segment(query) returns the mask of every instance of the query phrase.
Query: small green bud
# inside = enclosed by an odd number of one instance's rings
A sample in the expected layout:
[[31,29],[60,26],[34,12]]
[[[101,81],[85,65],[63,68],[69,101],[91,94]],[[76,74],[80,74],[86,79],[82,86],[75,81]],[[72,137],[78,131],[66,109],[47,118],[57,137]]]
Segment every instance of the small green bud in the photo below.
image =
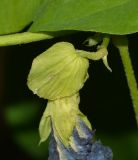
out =
[[92,36],[87,38],[84,42],[85,46],[91,47],[95,45],[96,45],[102,41],[102,35],[101,35],[98,33],[96,33],[96,34]]
[[32,64],[32,67],[29,74],[28,79],[28,87],[32,90],[34,94],[36,94],[40,97],[47,99],[53,100],[64,97],[71,96],[76,93],[83,87],[84,83],[88,77],[88,73],[87,72],[89,65],[89,64],[88,60],[80,56],[79,55],[76,51],[72,44],[71,44],[67,42],[60,42],[55,44],[46,51],[35,58]]

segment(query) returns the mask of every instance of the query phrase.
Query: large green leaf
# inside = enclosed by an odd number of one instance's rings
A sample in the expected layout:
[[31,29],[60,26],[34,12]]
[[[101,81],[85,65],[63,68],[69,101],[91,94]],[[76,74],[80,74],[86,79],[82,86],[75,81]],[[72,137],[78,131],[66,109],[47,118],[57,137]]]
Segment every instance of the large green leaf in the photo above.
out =
[[44,4],[46,5],[41,8],[41,12],[38,12],[37,16],[38,17],[34,19],[34,22],[29,30],[34,32],[43,31],[49,31],[70,30],[74,30],[93,31],[105,33],[116,34],[124,34],[136,32],[138,31],[138,0],[84,0],[76,0],[78,1],[72,0],[49,0]]
[[7,34],[21,31],[24,27],[31,23],[34,15],[37,11],[39,6],[43,1],[44,0],[0,0],[0,34]]
[[0,35],[15,33],[19,32],[32,22],[33,22],[29,30],[29,31],[33,32],[48,31],[55,31],[72,30],[93,31],[105,33],[116,34],[122,34],[133,33],[138,31],[138,0],[84,0],[76,0],[78,1],[72,0],[28,0],[0,0]]

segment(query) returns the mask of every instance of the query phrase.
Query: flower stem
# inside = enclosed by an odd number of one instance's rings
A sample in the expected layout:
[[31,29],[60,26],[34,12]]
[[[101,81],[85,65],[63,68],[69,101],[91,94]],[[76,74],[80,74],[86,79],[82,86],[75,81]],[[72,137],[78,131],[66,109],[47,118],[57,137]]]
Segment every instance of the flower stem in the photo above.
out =
[[0,36],[0,46],[8,46],[12,45],[23,44],[37,41],[47,39],[53,38],[53,36],[43,33],[37,33],[25,32],[23,33],[19,33],[8,35],[6,35]]
[[98,47],[98,51],[96,52],[87,52],[89,51],[79,50],[77,51],[81,57],[93,60],[99,60],[103,58],[105,55],[106,57],[108,53],[107,48],[108,45],[110,40],[109,36],[105,36],[104,35],[102,44]]
[[100,45],[106,47],[107,48],[109,44],[110,40],[110,37],[108,35],[104,35],[102,44]]
[[103,57],[107,55],[108,52],[107,52],[106,48],[102,48],[100,49],[96,52],[90,52],[82,50],[77,50],[77,52],[81,57],[86,58],[92,60],[99,60],[103,58]]
[[137,83],[135,77],[133,68],[130,56],[129,55],[128,42],[126,38],[124,37],[120,37],[114,41],[116,46],[119,50],[122,61],[124,68],[128,84],[129,88],[132,101],[135,113],[137,124],[138,126],[138,90]]
[[97,52],[88,52],[83,50],[79,50],[77,51],[81,57],[86,58],[92,60],[98,60],[102,59],[105,66],[111,73],[112,71],[110,67],[109,67],[107,58],[108,52],[107,48],[110,41],[110,37],[108,35],[104,35],[102,44],[97,47],[98,48]]

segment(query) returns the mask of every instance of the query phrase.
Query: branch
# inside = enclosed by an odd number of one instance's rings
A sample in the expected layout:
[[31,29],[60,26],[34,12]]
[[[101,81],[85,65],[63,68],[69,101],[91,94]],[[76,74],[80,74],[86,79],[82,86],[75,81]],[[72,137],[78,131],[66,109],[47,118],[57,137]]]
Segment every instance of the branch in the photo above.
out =
[[49,39],[53,38],[53,36],[43,33],[37,33],[26,32],[22,33],[15,33],[17,34],[6,35],[0,36],[0,46],[7,46],[20,44],[24,44],[28,43],[42,40]]

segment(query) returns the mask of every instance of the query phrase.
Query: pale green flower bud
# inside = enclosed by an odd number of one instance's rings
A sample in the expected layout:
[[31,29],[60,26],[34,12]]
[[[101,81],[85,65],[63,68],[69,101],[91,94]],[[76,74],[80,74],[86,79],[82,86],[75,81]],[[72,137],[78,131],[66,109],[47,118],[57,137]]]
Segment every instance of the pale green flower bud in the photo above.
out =
[[79,55],[76,51],[72,44],[71,44],[67,42],[59,42],[54,45],[34,59],[28,78],[28,86],[33,92],[33,93],[38,95],[38,96],[43,98],[52,100],[68,96],[71,96],[76,93],[82,88],[84,83],[88,77],[88,75],[87,71],[89,66],[89,63],[87,59],[80,56]]

